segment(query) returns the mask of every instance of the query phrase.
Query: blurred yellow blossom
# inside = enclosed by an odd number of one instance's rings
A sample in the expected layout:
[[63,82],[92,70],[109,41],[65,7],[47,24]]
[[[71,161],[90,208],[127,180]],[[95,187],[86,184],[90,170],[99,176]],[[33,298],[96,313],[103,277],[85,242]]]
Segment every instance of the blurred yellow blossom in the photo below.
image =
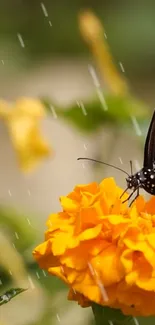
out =
[[0,118],[3,118],[8,128],[9,133],[14,147],[16,151],[20,167],[24,171],[28,171],[32,169],[42,158],[49,157],[51,153],[51,150],[48,144],[41,134],[39,127],[39,123],[46,117],[46,113],[45,109],[43,105],[40,101],[36,99],[26,98],[20,98],[14,103],[9,103],[3,100],[0,100]]
[[[94,183],[86,185],[77,185],[69,195],[60,198],[62,208],[62,212],[55,213],[50,215],[47,222],[48,229],[45,234],[45,241],[33,250],[33,254],[40,267],[46,269],[50,274],[58,276],[61,279],[68,285],[70,289],[68,298],[77,301],[83,307],[90,306],[92,301],[101,305],[122,310],[123,313],[129,315],[142,315],[144,316],[155,315],[155,197],[153,197],[146,203],[141,195],[129,208],[126,202],[123,204],[120,198],[123,190],[116,185],[113,178],[108,178],[103,180],[100,184]],[[129,196],[126,193],[123,200]]]
[[99,19],[95,16],[93,12],[89,11],[83,11],[79,16],[79,26],[81,34],[86,42],[88,43],[90,47],[96,61],[98,65],[100,71],[111,92],[115,95],[124,95],[128,92],[128,88],[126,83],[124,79],[118,71],[113,62],[113,59],[110,52],[107,42],[106,42],[104,29]]

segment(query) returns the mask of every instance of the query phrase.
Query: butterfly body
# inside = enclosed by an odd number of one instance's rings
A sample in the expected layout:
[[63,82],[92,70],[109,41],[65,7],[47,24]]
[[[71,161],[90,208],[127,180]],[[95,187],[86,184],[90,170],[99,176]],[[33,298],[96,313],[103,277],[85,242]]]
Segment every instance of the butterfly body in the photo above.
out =
[[142,188],[147,192],[152,195],[155,195],[155,169],[146,168],[142,168],[142,169],[133,175],[129,176],[126,180],[128,189],[132,189],[135,190],[139,188]]
[[139,189],[142,188],[147,192],[152,195],[155,195],[155,170],[154,166],[155,160],[155,111],[154,111],[147,135],[144,148],[144,155],[143,168],[135,174],[133,176],[132,172],[130,176],[126,179],[127,183],[127,189],[131,189],[133,190],[128,199],[130,199],[134,192],[137,192],[136,198],[137,197],[139,196]]
[[89,158],[78,158],[78,160],[82,159],[89,160],[103,164],[114,168],[123,172],[129,176],[126,178],[127,186],[127,187],[122,194],[120,198],[122,198],[128,189],[132,189],[132,192],[126,200],[121,203],[123,203],[129,200],[136,191],[136,195],[134,199],[131,203],[130,206],[139,195],[139,189],[142,188],[148,193],[152,195],[155,195],[155,111],[154,111],[150,125],[148,131],[145,143],[144,151],[144,155],[143,166],[141,170],[134,174],[132,172],[132,163],[130,160],[131,168],[131,175],[130,175],[125,171],[120,168],[113,165]]

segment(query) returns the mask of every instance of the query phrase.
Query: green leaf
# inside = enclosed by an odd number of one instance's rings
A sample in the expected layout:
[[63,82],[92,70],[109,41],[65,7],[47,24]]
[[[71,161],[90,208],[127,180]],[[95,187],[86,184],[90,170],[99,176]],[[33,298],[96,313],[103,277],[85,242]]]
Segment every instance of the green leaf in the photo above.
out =
[[[30,247],[36,238],[37,236],[35,229],[28,223],[28,221],[30,217],[29,215],[24,215],[23,213],[17,212],[14,208],[8,207],[0,206],[0,225],[9,232],[12,237],[14,236],[13,240],[17,249],[21,252],[25,251],[28,247]],[[15,236],[15,232],[20,235],[19,236],[19,241]]]
[[110,323],[111,321],[113,325],[135,325],[135,322],[133,317],[131,316],[127,316],[122,313],[121,310],[113,309],[108,307],[104,307],[95,303],[93,303],[92,307],[96,325],[102,325],[102,324],[106,325],[110,325]]
[[60,291],[68,289],[67,288],[67,287],[65,283],[64,283],[58,278],[54,276],[49,275],[48,273],[43,270],[41,270],[36,262],[32,262],[27,265],[29,271],[37,280],[36,274],[40,275],[39,276],[39,282],[49,293],[53,295],[54,294]]
[[[124,127],[124,123],[131,123],[131,116],[137,117],[139,121],[144,121],[148,116],[149,111],[147,106],[143,103],[131,97],[122,97],[110,95],[105,95],[103,101],[105,101],[106,105],[102,104],[98,97],[94,98],[89,101],[76,103],[66,108],[66,109],[54,106],[55,111],[58,117],[60,117],[71,123],[81,130],[87,132],[94,132],[102,126],[106,124],[117,125]],[[49,114],[53,114],[51,110],[51,105],[49,100],[44,98],[42,101],[46,108]],[[107,110],[104,109],[106,106]]]
[[3,294],[0,296],[0,306],[6,303],[7,303],[13,298],[19,294],[27,290],[28,289],[18,288],[13,288],[7,291]]

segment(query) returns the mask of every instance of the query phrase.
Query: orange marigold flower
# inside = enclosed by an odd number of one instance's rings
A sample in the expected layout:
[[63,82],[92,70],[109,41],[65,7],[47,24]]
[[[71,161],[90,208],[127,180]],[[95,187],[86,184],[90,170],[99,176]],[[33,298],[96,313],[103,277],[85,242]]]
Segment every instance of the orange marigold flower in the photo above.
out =
[[[48,229],[45,234],[45,241],[33,250],[34,257],[37,261],[40,267],[46,269],[50,274],[55,275],[62,279],[70,288],[68,299],[77,301],[83,307],[90,306],[92,301],[101,305],[121,309],[124,314],[137,316],[140,315],[144,316],[155,315],[155,197],[153,197],[146,203],[141,195],[129,208],[126,202],[123,204],[120,198],[123,190],[116,185],[113,178],[108,178],[103,180],[100,184],[94,183],[86,185],[77,185],[69,195],[60,198],[62,208],[62,212],[50,215],[47,222]],[[128,193],[124,195],[123,200],[128,197]]]

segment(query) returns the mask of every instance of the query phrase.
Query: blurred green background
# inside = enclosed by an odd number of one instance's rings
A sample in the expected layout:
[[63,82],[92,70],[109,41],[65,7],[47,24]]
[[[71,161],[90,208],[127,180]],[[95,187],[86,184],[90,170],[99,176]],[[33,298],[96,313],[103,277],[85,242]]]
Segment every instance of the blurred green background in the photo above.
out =
[[[155,6],[153,2],[144,0],[138,1],[123,1],[119,0],[116,2],[111,0],[105,1],[82,1],[76,0],[72,2],[68,0],[56,1],[42,1],[48,16],[43,11],[42,2],[36,0],[30,1],[8,1],[8,0],[0,2],[0,11],[1,15],[0,26],[1,48],[1,59],[4,59],[3,54],[3,45],[8,46],[8,60],[21,61],[23,66],[22,56],[28,64],[34,64],[38,61],[48,58],[58,57],[86,57],[90,54],[80,36],[77,23],[77,14],[81,9],[92,8],[103,21],[109,44],[117,63],[122,62],[125,67],[126,76],[132,80],[140,79],[146,81],[151,79],[154,80],[155,58],[154,25]],[[20,46],[17,35],[19,32],[22,37],[25,45],[24,52]],[[20,58],[16,57],[15,49],[19,51],[22,57]]]
[[[114,170],[99,168],[88,163],[81,164],[76,161],[77,157],[84,155],[102,159],[125,169],[129,171],[129,160],[132,159],[136,170],[142,165],[144,140],[155,101],[154,91],[155,81],[155,2],[142,0],[128,1],[117,0],[95,1],[63,0],[59,1],[15,0],[0,1],[0,79],[1,97],[7,99],[15,99],[21,96],[34,96],[48,98],[54,106],[60,109],[58,119],[51,116],[43,123],[42,128],[55,152],[55,156],[47,161],[32,174],[28,176],[22,175],[19,169],[4,125],[1,122],[0,129],[1,164],[0,173],[1,184],[0,191],[0,209],[1,231],[5,235],[10,246],[14,244],[17,256],[17,275],[13,278],[10,271],[13,262],[10,247],[8,258],[10,265],[6,263],[5,254],[0,253],[2,264],[0,275],[1,281],[1,293],[13,285],[20,274],[22,262],[26,271],[25,276],[31,288],[30,292],[21,294],[8,304],[1,307],[1,324],[74,324],[89,324],[93,321],[90,309],[83,310],[74,303],[66,300],[67,293],[63,284],[38,268],[32,258],[32,249],[43,240],[43,232],[48,214],[60,210],[59,196],[68,194],[77,183],[85,183],[108,176],[114,176],[120,185],[124,188],[125,184],[124,177]],[[133,98],[129,100],[115,99],[109,94],[106,98],[109,109],[107,115],[100,110],[99,99],[95,97],[95,87],[88,71],[88,64],[95,64],[92,55],[80,35],[78,23],[78,13],[84,9],[92,9],[103,22],[108,42],[118,70],[122,74],[120,63],[122,63],[125,70],[124,74],[129,84]],[[130,106],[137,116],[139,111],[145,111],[147,118],[139,113],[141,135],[137,135],[134,125],[130,117]],[[88,116],[83,115],[77,111],[77,101],[84,101]],[[140,325],[145,324],[145,320],[140,319]],[[3,239],[0,243],[3,249],[4,245]],[[102,86],[104,92],[104,82]]]

